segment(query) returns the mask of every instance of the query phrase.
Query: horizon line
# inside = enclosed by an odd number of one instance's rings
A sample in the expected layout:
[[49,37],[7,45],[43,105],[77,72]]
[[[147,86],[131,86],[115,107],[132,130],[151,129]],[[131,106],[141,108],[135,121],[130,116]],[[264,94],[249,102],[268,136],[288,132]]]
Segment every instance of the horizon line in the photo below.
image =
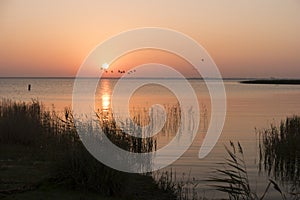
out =
[[[190,77],[185,78],[175,77],[126,77],[122,79],[126,79],[130,80],[139,79],[162,79],[171,80],[178,79],[197,80],[205,80],[203,79],[210,80],[254,80],[258,78],[245,78],[239,77],[235,78],[219,78],[209,77],[205,78],[199,77],[200,78]],[[17,76],[1,77],[0,75],[0,79],[99,79],[99,77],[81,77],[65,76],[67,77],[61,76],[28,76],[20,77],[22,76]],[[121,79],[121,77],[101,77],[101,79],[109,79],[114,80]]]
[[[202,80],[206,79],[209,80],[221,80],[219,79],[226,80],[245,80],[243,79],[252,80],[258,79],[277,80],[295,80],[300,79],[300,78],[286,78],[266,77],[261,78],[255,77],[226,77],[222,78],[208,77],[204,78],[200,77],[186,77],[185,79],[191,80],[192,79]],[[84,79],[96,79],[100,77],[85,77],[65,76],[0,76],[0,79],[77,79],[75,78]],[[122,78],[125,79],[183,79],[179,77],[125,77],[127,78]],[[119,79],[123,77],[121,77],[103,77],[100,79]]]

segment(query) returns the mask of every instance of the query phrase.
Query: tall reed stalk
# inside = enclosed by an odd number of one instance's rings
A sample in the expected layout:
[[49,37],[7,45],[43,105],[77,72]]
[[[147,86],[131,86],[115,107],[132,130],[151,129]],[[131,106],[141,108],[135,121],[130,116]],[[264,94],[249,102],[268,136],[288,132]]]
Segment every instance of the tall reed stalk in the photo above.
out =
[[270,179],[268,184],[263,194],[259,195],[251,188],[244,156],[243,149],[239,141],[236,146],[233,142],[230,142],[231,149],[225,146],[227,152],[230,157],[225,159],[225,162],[219,163],[220,167],[214,171],[214,175],[207,180],[207,181],[216,183],[210,186],[215,189],[228,195],[229,200],[263,200],[266,196],[272,184],[274,189],[278,191],[281,195],[282,199],[287,199],[276,182]]
[[260,162],[259,166],[260,170],[264,169],[268,175],[272,177],[283,185],[289,188],[291,194],[300,198],[300,189],[299,191],[300,183],[300,120],[300,116],[293,116],[291,117],[287,117],[285,121],[281,121],[280,126],[271,125],[271,127],[267,129],[259,131],[260,141],[259,147],[260,149]]

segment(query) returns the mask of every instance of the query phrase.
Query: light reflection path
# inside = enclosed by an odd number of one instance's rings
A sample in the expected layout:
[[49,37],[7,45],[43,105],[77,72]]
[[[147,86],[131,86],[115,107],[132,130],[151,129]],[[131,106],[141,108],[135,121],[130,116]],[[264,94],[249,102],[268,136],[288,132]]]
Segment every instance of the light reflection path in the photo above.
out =
[[[103,72],[99,68],[99,63],[111,63],[116,59],[125,54],[132,51],[149,48],[167,51],[179,56],[190,62],[195,69],[202,75],[207,86],[211,99],[211,118],[207,133],[199,152],[199,158],[204,158],[212,149],[218,140],[224,124],[226,112],[226,95],[221,75],[217,67],[207,52],[195,41],[189,37],[173,30],[157,28],[141,28],[122,33],[107,40],[95,48],[85,60],[78,72],[74,85],[72,101],[75,123],[79,124],[83,121],[82,116],[86,116],[88,120],[96,120],[93,112],[95,109],[95,96],[97,84],[100,79]],[[170,165],[180,157],[192,143],[192,141],[185,141],[182,136],[178,142],[183,145],[177,145],[177,148],[170,152],[164,151],[164,154],[159,154],[155,157],[157,152],[143,153],[134,153],[125,151],[111,143],[109,139],[105,136],[101,138],[101,142],[97,143],[95,139],[86,136],[90,134],[78,129],[77,131],[81,136],[83,143],[86,147],[98,160],[107,165],[118,170],[128,172],[137,172],[142,173],[157,170]],[[83,87],[80,79],[85,76],[100,77],[98,80],[91,79],[89,83],[89,87]],[[141,165],[145,165],[144,160],[148,161],[152,160],[154,164],[151,167],[141,168]],[[218,81],[211,82],[206,77],[212,77]],[[124,159],[128,161],[129,165],[124,165]],[[93,129],[102,132],[101,127]]]

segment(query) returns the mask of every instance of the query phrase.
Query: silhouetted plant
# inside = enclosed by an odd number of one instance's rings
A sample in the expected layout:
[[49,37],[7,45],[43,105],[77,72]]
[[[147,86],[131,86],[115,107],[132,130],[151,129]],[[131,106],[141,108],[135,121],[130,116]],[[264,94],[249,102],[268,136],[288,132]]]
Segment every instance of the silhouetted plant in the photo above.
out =
[[232,142],[230,142],[231,150],[225,146],[227,152],[230,157],[225,159],[225,162],[219,163],[222,167],[222,169],[216,169],[213,173],[215,174],[208,181],[217,183],[210,186],[217,190],[223,192],[227,194],[230,200],[241,200],[239,199],[248,200],[263,200],[268,192],[271,185],[273,185],[274,189],[278,191],[281,195],[282,199],[286,199],[285,196],[275,181],[270,180],[263,194],[260,196],[254,191],[251,189],[245,161],[243,149],[238,141],[237,146]]
[[198,189],[198,184],[195,179],[196,178],[191,178],[191,176],[190,171],[187,177],[185,173],[183,173],[179,178],[176,172],[172,169],[169,170],[161,172],[157,171],[158,172],[153,173],[154,178],[158,184],[159,188],[172,193],[176,196],[178,200],[202,200],[206,199],[203,195],[199,194]]
[[263,130],[259,131],[260,139],[260,170],[263,168],[268,174],[270,176],[274,177],[274,179],[280,182],[285,185],[291,185],[291,190],[294,195],[299,195],[300,177],[300,116],[295,116],[291,117],[287,117],[285,121],[281,121],[279,128],[273,125],[268,129]]
[[[15,102],[3,99],[0,103],[0,144],[18,144],[34,149],[36,153],[41,154],[43,158],[53,163],[52,170],[53,168],[54,181],[61,183],[65,183],[69,186],[98,192],[109,195],[120,194],[126,183],[126,175],[123,173],[108,167],[96,160],[84,147],[77,133],[74,123],[73,116],[71,110],[66,108],[63,114],[57,114],[54,110],[50,111],[43,108],[42,104],[35,100],[29,103],[21,102]],[[129,140],[123,140],[123,133],[116,128],[114,121],[106,121],[104,125],[105,134],[115,143],[119,144],[129,151],[135,151],[137,147],[132,147],[133,139]],[[151,150],[149,145],[143,140],[140,144],[141,148],[140,151]],[[83,128],[90,128],[89,122]],[[151,144],[151,137],[146,141]]]

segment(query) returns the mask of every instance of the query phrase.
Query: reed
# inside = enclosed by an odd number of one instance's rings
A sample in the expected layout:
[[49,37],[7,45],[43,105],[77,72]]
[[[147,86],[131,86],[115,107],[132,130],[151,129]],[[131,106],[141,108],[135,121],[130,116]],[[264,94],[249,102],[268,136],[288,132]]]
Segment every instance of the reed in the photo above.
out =
[[[141,114],[141,110],[136,110],[134,113],[134,120],[129,119],[125,119],[125,124],[123,121],[117,122],[112,113],[110,109],[109,109],[104,112],[100,111],[97,112],[96,115],[99,120],[99,124],[102,130],[107,137],[116,145],[123,149],[131,152],[140,153],[152,152],[156,147],[157,141],[157,137],[149,137],[151,130],[145,130],[141,128],[143,126],[148,123],[148,118]],[[150,126],[150,129],[154,127]]]
[[[22,145],[30,148],[43,159],[52,163],[52,174],[51,181],[73,188],[78,188],[90,191],[93,191],[108,195],[121,195],[126,187],[127,180],[129,175],[110,168],[97,161],[84,147],[76,131],[73,116],[71,110],[66,108],[63,114],[59,114],[54,111],[45,110],[42,104],[35,100],[29,103],[19,102],[15,102],[3,99],[0,103],[0,144]],[[153,141],[150,137],[143,140],[133,137],[127,137],[125,133],[118,128],[114,120],[103,120],[99,115],[99,123],[103,126],[102,128],[111,141],[116,144],[129,151],[140,152],[152,151]],[[88,122],[84,127],[88,129],[91,128]]]
[[287,186],[291,186],[290,189],[292,194],[299,195],[300,177],[300,145],[299,147],[300,139],[300,116],[293,116],[291,117],[287,117],[285,121],[281,121],[280,126],[271,125],[271,127],[267,129],[259,131],[260,141],[259,147],[260,149],[260,164],[259,166],[260,170],[264,169],[268,175],[274,177],[275,180],[280,181],[283,185]]
[[9,144],[11,143],[18,144],[31,145],[35,144],[40,138],[40,132],[42,131],[42,127],[40,121],[42,116],[41,109],[41,105],[37,101],[33,100],[30,104],[13,102],[10,100],[2,100],[0,104],[0,142]]
[[160,188],[175,195],[178,200],[204,200],[206,199],[204,195],[205,194],[200,194],[198,186],[196,179],[191,177],[191,170],[187,175],[183,172],[181,176],[178,176],[177,172],[171,168],[170,170],[162,171],[163,172],[157,171],[152,174],[157,183],[159,187]]
[[216,183],[210,186],[214,189],[227,194],[230,200],[237,200],[241,199],[246,200],[264,200],[271,186],[277,191],[281,194],[282,199],[286,199],[286,197],[276,182],[270,179],[268,184],[265,189],[264,193],[259,196],[256,192],[252,190],[248,176],[247,167],[245,162],[243,149],[240,143],[238,141],[237,145],[230,141],[230,145],[231,149],[225,146],[227,152],[229,157],[225,159],[225,162],[219,163],[221,167],[212,172],[214,175],[210,177],[207,181]]
[[93,158],[83,146],[76,132],[73,121],[71,110],[66,108],[64,115],[60,116],[54,111],[46,111],[38,101],[34,100],[29,103],[19,102],[19,103],[8,100],[2,100],[0,104],[0,144],[17,144],[26,146],[32,148],[34,152],[44,159],[52,162],[52,172],[53,174],[52,181],[68,183],[67,185],[71,187],[76,187],[99,192],[109,195],[120,193],[123,184],[122,177],[124,177],[121,173],[107,167]]

